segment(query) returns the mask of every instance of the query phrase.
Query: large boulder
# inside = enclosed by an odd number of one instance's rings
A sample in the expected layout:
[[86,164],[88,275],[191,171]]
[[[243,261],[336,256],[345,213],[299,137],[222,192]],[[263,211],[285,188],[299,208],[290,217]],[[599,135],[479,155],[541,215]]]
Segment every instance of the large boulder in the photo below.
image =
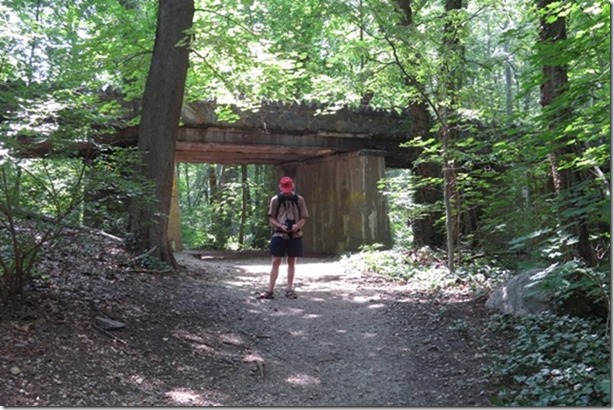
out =
[[552,297],[552,291],[548,291],[539,286],[541,282],[545,277],[548,272],[538,269],[523,272],[515,276],[491,293],[485,304],[487,308],[498,311],[505,314],[510,314],[515,316],[519,316],[546,311],[555,311],[555,306]]

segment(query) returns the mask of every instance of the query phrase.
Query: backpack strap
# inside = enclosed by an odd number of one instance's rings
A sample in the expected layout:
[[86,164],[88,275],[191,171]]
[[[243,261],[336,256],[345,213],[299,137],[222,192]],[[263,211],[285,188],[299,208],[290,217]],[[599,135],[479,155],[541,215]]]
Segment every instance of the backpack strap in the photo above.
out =
[[279,213],[279,210],[282,204],[286,204],[284,203],[289,200],[293,202],[297,207],[299,219],[300,219],[301,215],[300,214],[300,208],[298,205],[298,195],[294,192],[290,198],[289,198],[282,194],[283,193],[278,193],[277,196],[277,207],[274,218],[275,217],[276,219]]

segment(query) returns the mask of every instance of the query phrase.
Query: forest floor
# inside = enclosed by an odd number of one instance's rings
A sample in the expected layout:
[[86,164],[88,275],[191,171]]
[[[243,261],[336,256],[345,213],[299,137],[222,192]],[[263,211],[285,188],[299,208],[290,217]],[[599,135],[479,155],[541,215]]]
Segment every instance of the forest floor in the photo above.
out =
[[[367,406],[371,407],[490,406],[499,387],[485,377],[483,367],[489,365],[491,354],[504,350],[504,340],[486,328],[490,313],[464,289],[434,293],[412,285],[388,281],[374,274],[358,271],[342,259],[301,258],[297,267],[296,282],[297,299],[284,298],[285,262],[282,267],[274,300],[256,299],[268,281],[270,259],[264,252],[242,253],[199,251],[177,252],[176,257],[183,269],[178,273],[162,273],[136,267],[116,243],[79,234],[64,247],[47,250],[39,270],[43,275],[32,283],[21,306],[10,306],[0,312],[0,406],[113,406],[285,406]],[[126,326],[112,331],[102,319],[112,319]]]

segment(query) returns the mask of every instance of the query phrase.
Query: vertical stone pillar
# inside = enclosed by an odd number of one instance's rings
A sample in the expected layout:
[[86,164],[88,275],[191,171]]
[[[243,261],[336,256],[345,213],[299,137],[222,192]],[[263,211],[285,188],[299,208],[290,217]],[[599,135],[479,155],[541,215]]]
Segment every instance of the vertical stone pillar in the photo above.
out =
[[172,190],[171,205],[169,214],[168,233],[168,237],[171,244],[171,249],[174,251],[179,251],[183,249],[180,217],[179,194],[177,184],[176,168],[174,173]]
[[282,169],[286,174],[294,177],[296,182],[296,191],[305,197],[310,213],[310,219],[305,226],[304,247],[307,254],[337,254],[357,251],[361,245],[380,243],[387,249],[391,246],[390,228],[385,197],[379,192],[377,184],[385,175],[385,165],[384,152],[377,150],[362,150],[355,152],[331,156],[301,163],[293,164],[293,169]]

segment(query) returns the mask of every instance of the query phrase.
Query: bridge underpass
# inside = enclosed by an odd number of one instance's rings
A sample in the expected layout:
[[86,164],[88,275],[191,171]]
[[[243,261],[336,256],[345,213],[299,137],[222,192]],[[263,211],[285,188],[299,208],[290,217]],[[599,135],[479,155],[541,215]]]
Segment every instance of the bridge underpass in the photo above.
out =
[[[356,110],[343,109],[330,114],[322,114],[319,107],[307,104],[263,103],[259,110],[232,109],[239,118],[231,123],[217,118],[215,102],[198,102],[184,105],[176,143],[175,159],[177,163],[208,163],[233,165],[250,164],[270,164],[276,166],[278,177],[289,175],[295,179],[297,191],[306,198],[311,218],[305,226],[304,246],[307,253],[320,254],[336,254],[355,251],[362,245],[379,243],[388,248],[391,244],[390,230],[386,200],[377,188],[378,181],[383,178],[387,167],[409,168],[418,155],[416,148],[399,147],[412,134],[411,121],[407,114],[398,114],[364,108]],[[136,146],[138,142],[138,126],[120,128],[114,135],[99,136],[94,142],[80,142],[71,147],[84,157],[96,156],[96,150],[107,144],[124,147]],[[178,195],[174,191],[169,226],[169,235],[177,250],[182,248]],[[54,149],[49,141],[33,142],[26,137],[20,155],[27,157],[40,157]],[[276,183],[269,188],[272,196],[277,190]]]
[[[378,181],[384,177],[386,167],[409,167],[417,155],[414,149],[398,147],[407,139],[407,117],[369,110],[355,111],[346,110],[329,115],[317,115],[315,107],[277,104],[263,105],[259,111],[242,112],[237,109],[238,121],[228,123],[218,120],[212,103],[195,103],[184,107],[176,147],[176,163],[213,163],[233,165],[248,164],[273,164],[277,170],[278,177],[289,175],[295,179],[296,191],[305,197],[310,213],[310,219],[305,226],[304,246],[306,254],[334,254],[357,251],[361,245],[378,243],[390,248],[391,239],[386,198],[378,191]],[[169,227],[169,236],[177,248],[182,248],[178,195],[174,191]],[[275,185],[270,187],[271,196],[278,190]]]

